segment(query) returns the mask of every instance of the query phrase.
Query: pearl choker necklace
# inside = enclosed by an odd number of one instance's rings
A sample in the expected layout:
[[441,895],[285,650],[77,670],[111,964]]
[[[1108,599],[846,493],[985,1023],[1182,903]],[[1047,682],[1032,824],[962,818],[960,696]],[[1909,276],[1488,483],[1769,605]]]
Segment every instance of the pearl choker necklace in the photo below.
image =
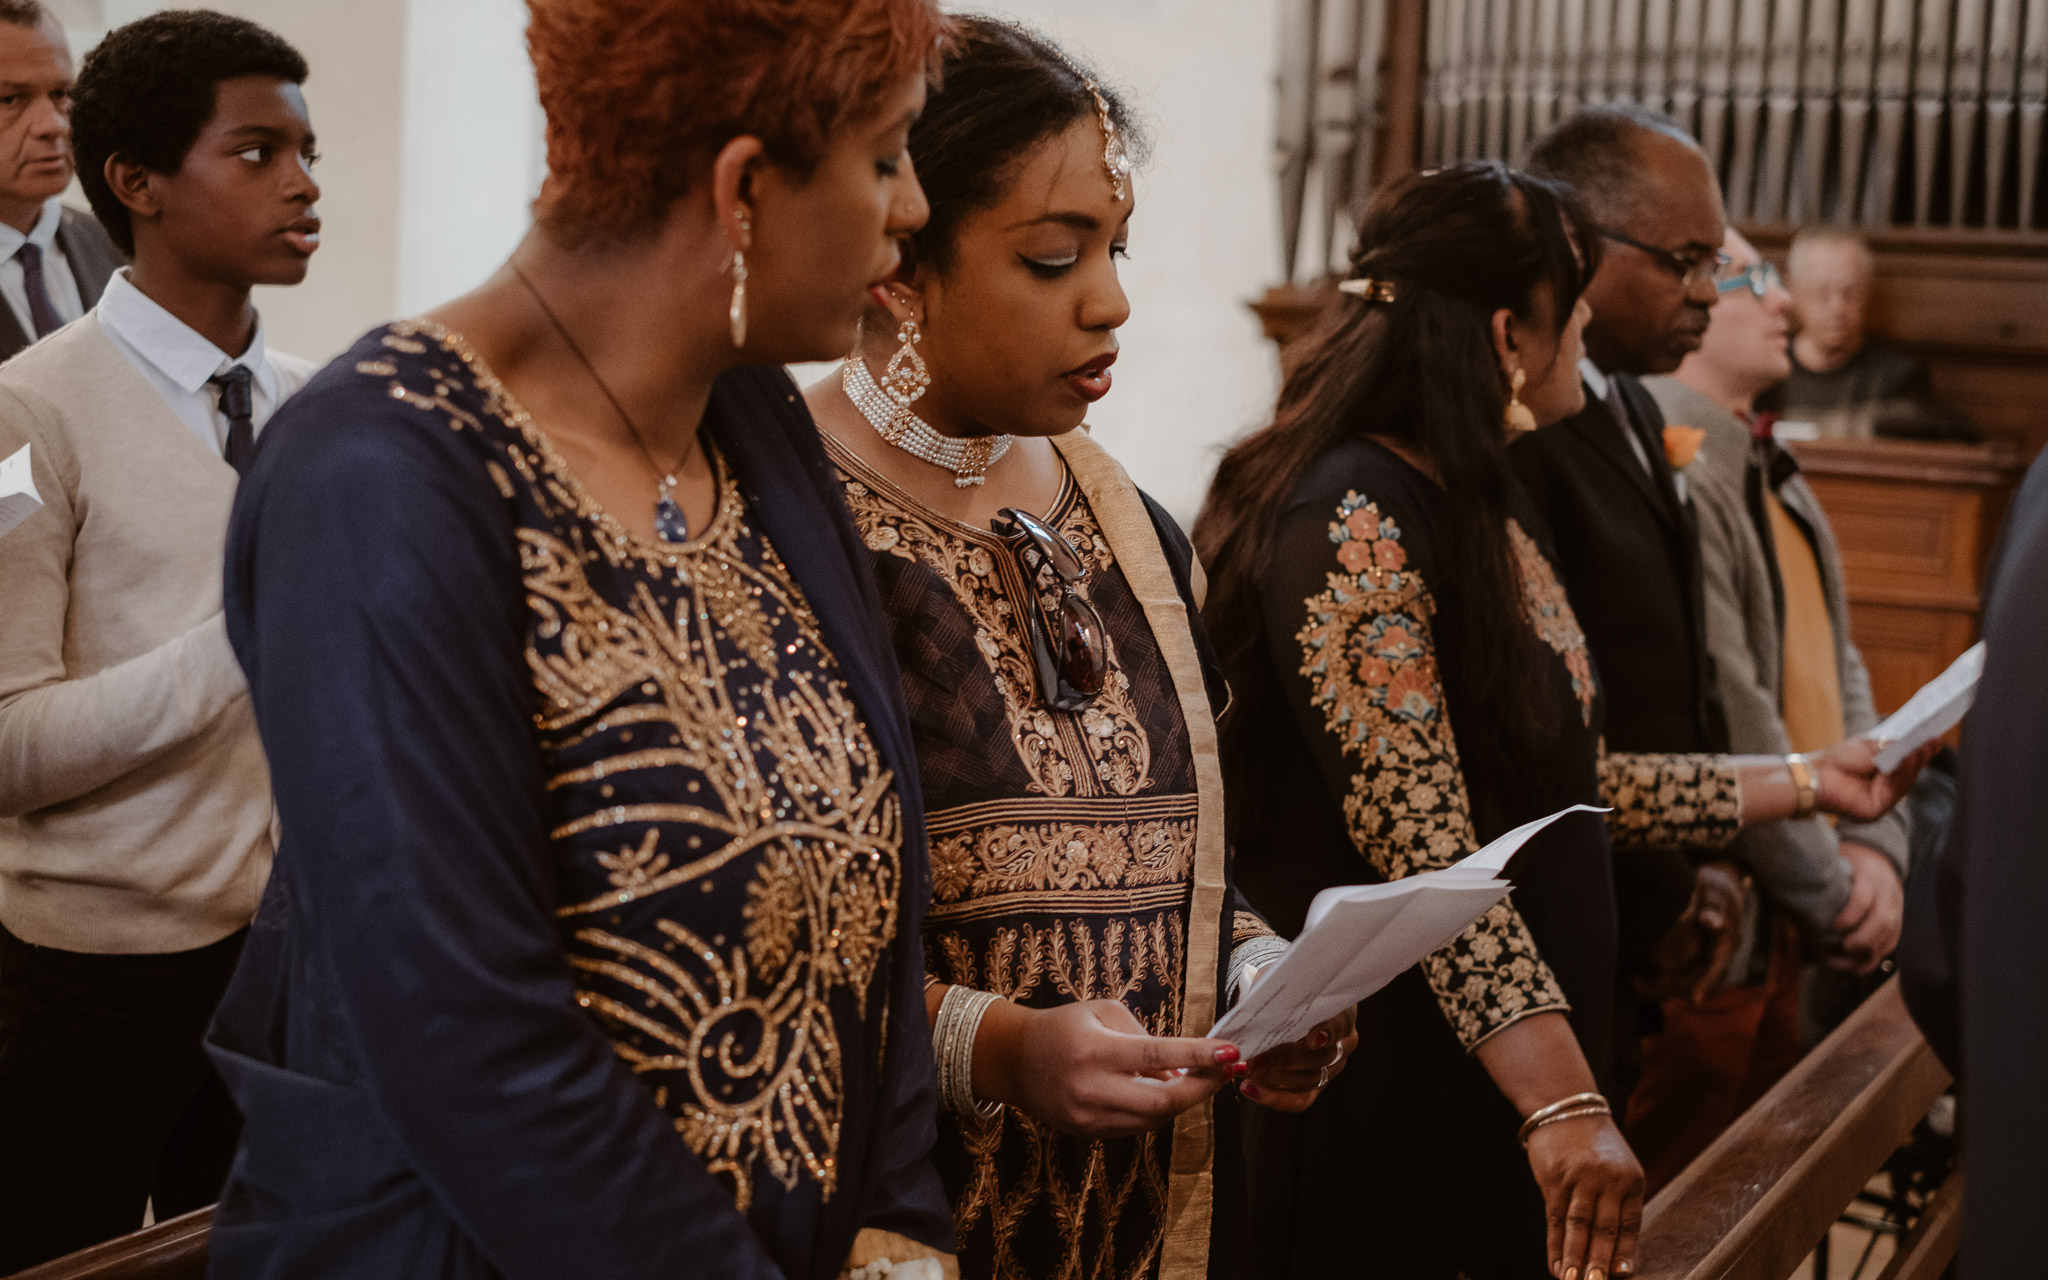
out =
[[957,438],[944,436],[878,387],[860,355],[856,354],[844,361],[841,384],[856,408],[884,440],[919,459],[954,473],[956,487],[963,488],[985,484],[985,471],[1004,456],[1014,440],[1009,434],[987,437]]

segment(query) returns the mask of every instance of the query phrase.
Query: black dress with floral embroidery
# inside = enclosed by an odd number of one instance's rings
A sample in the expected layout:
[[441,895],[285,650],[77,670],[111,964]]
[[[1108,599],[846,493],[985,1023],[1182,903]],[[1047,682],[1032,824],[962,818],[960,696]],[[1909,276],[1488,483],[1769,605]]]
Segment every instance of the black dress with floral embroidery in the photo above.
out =
[[1616,931],[1612,859],[1637,844],[1722,844],[1733,837],[1739,812],[1733,771],[1715,757],[1603,755],[1601,693],[1581,632],[1551,565],[1540,524],[1519,512],[1507,529],[1521,572],[1529,623],[1552,655],[1555,744],[1512,780],[1470,776],[1460,759],[1492,727],[1489,707],[1462,704],[1440,669],[1439,601],[1462,585],[1442,531],[1452,497],[1390,450],[1364,441],[1344,444],[1314,465],[1280,523],[1270,563],[1260,566],[1263,653],[1230,676],[1258,759],[1230,779],[1238,872],[1243,892],[1283,934],[1296,930],[1314,893],[1333,885],[1393,879],[1446,865],[1511,827],[1576,803],[1613,805],[1615,816],[1570,815],[1532,840],[1509,867],[1515,891],[1462,934],[1360,1007],[1360,1046],[1349,1067],[1302,1118],[1260,1112],[1251,1121],[1252,1253],[1273,1276],[1367,1275],[1444,1280],[1546,1275],[1541,1196],[1514,1136],[1519,1118],[1470,1051],[1488,1037],[1534,1013],[1564,1012],[1595,1070],[1608,1061]]

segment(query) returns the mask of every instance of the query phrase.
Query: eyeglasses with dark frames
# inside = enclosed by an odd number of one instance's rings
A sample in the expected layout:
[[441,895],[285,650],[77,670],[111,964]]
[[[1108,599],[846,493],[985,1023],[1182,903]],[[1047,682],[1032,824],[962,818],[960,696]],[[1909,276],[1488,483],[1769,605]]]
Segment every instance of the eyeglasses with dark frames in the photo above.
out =
[[[1002,508],[991,525],[992,531],[1009,545],[1033,602],[1026,614],[1040,698],[1051,709],[1076,712],[1089,704],[1103,690],[1108,674],[1108,648],[1105,628],[1098,611],[1077,589],[1087,579],[1087,565],[1064,535],[1037,517],[1015,508]],[[1056,580],[1057,602],[1049,614],[1039,588],[1041,567],[1049,568]]]
[[1725,294],[1746,288],[1759,300],[1765,299],[1772,290],[1784,288],[1782,278],[1776,267],[1767,261],[1758,260],[1739,268],[1731,264],[1715,274],[1715,285],[1718,293]]
[[1733,261],[1725,252],[1662,248],[1638,240],[1617,230],[1602,227],[1600,232],[1604,237],[1632,247],[1656,259],[1688,286],[1698,280],[1709,279]]

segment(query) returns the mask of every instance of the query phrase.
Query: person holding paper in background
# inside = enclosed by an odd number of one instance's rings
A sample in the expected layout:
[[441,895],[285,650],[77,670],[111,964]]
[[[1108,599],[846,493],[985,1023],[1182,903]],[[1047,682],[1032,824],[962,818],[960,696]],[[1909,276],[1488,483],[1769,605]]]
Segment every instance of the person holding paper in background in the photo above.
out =
[[1322,888],[1445,867],[1491,836],[1576,803],[1611,805],[1612,816],[1569,815],[1534,837],[1510,866],[1513,896],[1360,1007],[1360,1051],[1307,1118],[1260,1113],[1251,1124],[1252,1249],[1270,1274],[1589,1278],[1631,1273],[1643,1175],[1603,1097],[1615,976],[1614,858],[1653,843],[1727,844],[1742,826],[1815,806],[1868,819],[1888,808],[1907,779],[1876,774],[1873,743],[1845,743],[1795,767],[1782,758],[1604,753],[1602,687],[1554,568],[1546,530],[1508,474],[1507,437],[1579,411],[1583,293],[1604,246],[1566,188],[1486,162],[1413,175],[1382,191],[1368,208],[1343,292],[1296,351],[1273,422],[1226,454],[1195,535],[1214,584],[1206,613],[1237,700],[1222,727],[1234,836],[1247,895],[1286,933]]
[[[1849,735],[1870,736],[1878,724],[1867,671],[1851,637],[1843,567],[1831,525],[1796,462],[1769,434],[1770,418],[1756,413],[1755,398],[1789,369],[1785,340],[1790,294],[1753,245],[1731,228],[1722,249],[1730,261],[1716,280],[1720,300],[1700,345],[1671,376],[1643,379],[1667,419],[1705,432],[1693,463],[1684,469],[1699,521],[1707,639],[1735,752],[1817,751]],[[1802,1040],[1802,950],[1845,972],[1852,990],[1819,1003],[1853,1007],[1855,976],[1871,974],[1899,940],[1908,843],[1903,807],[1867,824],[1832,825],[1818,817],[1760,825],[1744,833],[1730,851],[1754,874],[1762,897],[1747,905],[1742,954],[1730,956],[1731,969],[1663,999],[1663,1029],[1645,1043],[1643,1075],[1630,1100],[1629,1133],[1645,1158],[1652,1195],[1799,1058]],[[1818,991],[1833,994],[1839,984],[1814,976]]]
[[944,1112],[935,1158],[952,1199],[964,1277],[1003,1280],[1086,1274],[1237,1277],[1241,1181],[1230,1079],[1256,1104],[1299,1110],[1341,1069],[1351,1040],[1351,1010],[1249,1064],[1205,1032],[1281,940],[1230,890],[1213,715],[1228,696],[1192,618],[1200,579],[1183,535],[1081,428],[1089,405],[1104,394],[1128,304],[1116,276],[1133,215],[1131,120],[1121,99],[1039,35],[993,20],[966,17],[908,147],[933,211],[868,314],[855,356],[808,392],[881,586],[911,713],[932,847],[933,901],[926,927],[927,989]]
[[258,431],[312,367],[266,348],[251,287],[299,283],[318,242],[305,60],[276,34],[238,18],[188,9],[119,27],[85,58],[72,111],[80,173],[96,215],[132,260],[88,316],[0,367],[0,457],[28,441],[43,506],[0,544],[0,1210],[0,1274],[140,1228],[149,1200],[159,1221],[214,1202],[229,1166],[241,1122],[200,1041],[234,968],[271,864],[273,811],[266,760],[222,615],[221,566],[229,509]]

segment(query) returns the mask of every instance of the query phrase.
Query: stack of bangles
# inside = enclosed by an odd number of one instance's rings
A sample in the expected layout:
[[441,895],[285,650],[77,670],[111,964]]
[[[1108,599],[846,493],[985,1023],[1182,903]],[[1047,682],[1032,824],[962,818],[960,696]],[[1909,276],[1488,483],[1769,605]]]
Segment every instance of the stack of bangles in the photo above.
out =
[[1533,1133],[1538,1129],[1556,1123],[1582,1117],[1611,1115],[1611,1109],[1605,1097],[1598,1092],[1585,1092],[1570,1096],[1538,1109],[1524,1120],[1517,1133],[1518,1141],[1526,1148]]
[[[953,983],[946,991],[932,1028],[932,1042],[941,1105],[959,1115],[990,1119],[1002,1113],[1002,1104],[977,1099],[973,1091],[972,1074],[973,1051],[979,1025],[988,1008],[1003,997]],[[935,979],[928,979],[927,987],[937,984]]]

